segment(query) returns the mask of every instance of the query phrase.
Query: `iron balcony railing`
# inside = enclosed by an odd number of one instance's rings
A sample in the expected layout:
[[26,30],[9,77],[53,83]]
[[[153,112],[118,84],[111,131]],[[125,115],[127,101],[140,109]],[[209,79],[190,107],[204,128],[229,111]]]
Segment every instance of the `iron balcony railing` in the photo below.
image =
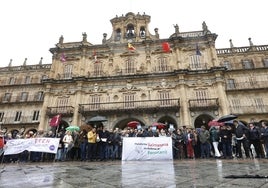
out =
[[147,111],[151,112],[164,111],[179,111],[180,105],[179,99],[178,98],[176,99],[172,99],[152,100],[142,100],[138,101],[118,102],[97,103],[80,104],[79,107],[79,112],[84,115],[95,113],[106,113],[127,112],[125,113],[132,112],[138,112]]
[[238,114],[236,115],[244,114],[242,115],[249,114],[267,114],[268,112],[268,105],[262,105],[256,106],[253,105],[249,106],[230,106],[229,109],[230,107],[230,112],[233,114]]
[[47,107],[47,109],[46,114],[50,117],[60,114],[63,116],[73,116],[74,111],[74,107],[72,106],[63,106],[61,107]]
[[255,81],[251,82],[239,82],[231,83],[227,83],[226,88],[227,91],[240,90],[246,90],[259,89],[268,88],[268,82],[266,81]]
[[210,109],[215,110],[219,108],[219,103],[218,98],[207,98],[203,99],[192,99],[188,101],[189,103],[189,109],[192,111],[199,110]]
[[0,100],[0,104],[7,103],[22,103],[29,102],[27,103],[32,102],[43,102],[44,100],[44,95],[36,94],[34,95],[27,95],[22,97],[21,95],[16,95],[2,96],[2,98]]
[[40,116],[36,117],[30,116],[25,116],[17,117],[14,116],[10,117],[2,117],[4,118],[0,119],[0,123],[5,125],[12,124],[35,124],[40,122]]

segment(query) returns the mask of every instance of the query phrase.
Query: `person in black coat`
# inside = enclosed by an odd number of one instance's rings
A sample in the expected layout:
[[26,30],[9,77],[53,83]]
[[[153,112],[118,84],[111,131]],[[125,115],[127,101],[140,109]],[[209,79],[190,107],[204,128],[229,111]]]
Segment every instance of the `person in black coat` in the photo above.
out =
[[235,128],[235,132],[237,143],[237,156],[235,157],[242,158],[242,152],[241,148],[242,144],[245,152],[246,157],[248,158],[250,157],[249,152],[250,151],[249,146],[249,131],[248,127],[247,127],[241,123],[240,123],[236,120],[234,120],[233,123],[236,129]]
[[261,136],[264,141],[264,145],[266,154],[265,158],[268,159],[268,126],[267,122],[264,122],[263,120],[262,125],[262,129],[263,127],[261,134]]

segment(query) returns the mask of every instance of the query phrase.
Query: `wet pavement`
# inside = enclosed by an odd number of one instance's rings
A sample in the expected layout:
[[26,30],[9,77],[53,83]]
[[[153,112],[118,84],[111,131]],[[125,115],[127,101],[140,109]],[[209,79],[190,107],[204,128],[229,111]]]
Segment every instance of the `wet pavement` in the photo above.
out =
[[268,159],[233,159],[229,160],[213,159],[204,159],[188,160],[163,161],[119,161],[93,162],[74,162],[24,163],[1,164],[0,171],[0,187],[17,188],[42,188],[48,188],[52,187],[63,188],[79,188],[83,187],[98,188],[115,188],[124,187],[139,188],[143,187],[148,188],[171,188],[180,187],[184,188],[191,187],[236,187],[251,188],[253,187],[264,188],[268,187]]

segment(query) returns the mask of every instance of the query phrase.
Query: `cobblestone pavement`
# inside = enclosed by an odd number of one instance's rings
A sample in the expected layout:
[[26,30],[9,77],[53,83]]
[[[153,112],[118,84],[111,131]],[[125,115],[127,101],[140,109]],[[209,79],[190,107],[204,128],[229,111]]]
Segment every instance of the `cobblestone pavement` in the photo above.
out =
[[230,187],[251,188],[253,187],[264,188],[268,187],[268,159],[239,159],[225,160],[217,159],[201,160],[185,160],[163,161],[118,161],[96,162],[67,162],[35,163],[1,164],[0,172],[0,187],[17,188],[42,188],[48,188],[52,187],[63,188],[79,188],[83,187],[98,188],[115,188],[119,187],[142,188],[142,187],[149,188],[166,188],[180,187],[184,188],[191,187],[191,188],[198,187]]

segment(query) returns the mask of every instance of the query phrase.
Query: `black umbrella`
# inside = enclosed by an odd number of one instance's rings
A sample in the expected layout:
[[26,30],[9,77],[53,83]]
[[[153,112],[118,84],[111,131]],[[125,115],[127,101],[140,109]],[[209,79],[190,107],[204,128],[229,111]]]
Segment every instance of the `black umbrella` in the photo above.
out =
[[236,119],[238,117],[236,115],[230,114],[231,115],[226,115],[221,117],[216,121],[220,122],[224,122]]
[[87,119],[87,123],[94,123],[103,122],[107,121],[107,118],[103,116],[98,116],[100,115],[93,117],[88,120]]
[[[230,121],[225,121],[224,124],[227,125],[233,125],[234,120],[228,120]],[[242,122],[240,121],[237,121],[239,125],[247,126]]]

